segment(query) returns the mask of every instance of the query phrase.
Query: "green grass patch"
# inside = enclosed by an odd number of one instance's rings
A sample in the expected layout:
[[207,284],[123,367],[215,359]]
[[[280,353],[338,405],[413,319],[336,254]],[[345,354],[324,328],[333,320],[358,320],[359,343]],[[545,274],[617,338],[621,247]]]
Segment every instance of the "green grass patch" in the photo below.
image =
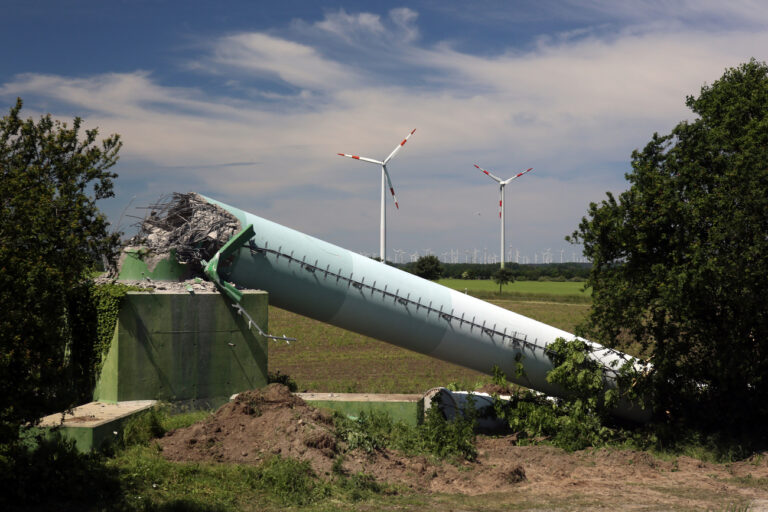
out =
[[159,437],[172,430],[180,428],[184,428],[201,421],[211,416],[212,412],[203,410],[173,413],[170,404],[160,404],[130,418],[122,429],[121,446],[146,445],[151,439]]
[[471,413],[451,421],[446,421],[438,411],[437,407],[433,407],[427,412],[424,423],[415,426],[393,421],[387,413],[375,411],[362,412],[358,418],[353,420],[337,414],[335,417],[337,436],[345,442],[350,449],[361,449],[369,453],[387,448],[397,450],[409,455],[429,455],[439,459],[475,460],[477,456],[475,444],[475,419]]
[[583,282],[526,281],[517,281],[502,286],[502,294],[499,294],[499,285],[491,280],[439,279],[437,283],[455,290],[467,293],[478,298],[489,299],[537,300],[559,302],[578,302],[587,303],[591,302],[591,293],[589,289],[585,291]]

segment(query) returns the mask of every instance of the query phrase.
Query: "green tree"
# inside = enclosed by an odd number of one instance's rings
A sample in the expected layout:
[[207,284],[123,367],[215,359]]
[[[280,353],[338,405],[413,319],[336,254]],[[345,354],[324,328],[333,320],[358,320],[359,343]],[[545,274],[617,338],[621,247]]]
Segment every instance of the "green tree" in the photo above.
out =
[[515,282],[514,273],[510,270],[506,268],[499,268],[493,275],[493,279],[495,283],[499,284],[499,295],[502,291],[502,286],[511,282]]
[[0,310],[0,445],[14,442],[22,425],[59,408],[71,406],[74,398],[69,361],[83,345],[94,341],[78,339],[77,327],[81,325],[84,312],[76,308],[75,304],[82,304],[87,272],[102,255],[112,256],[119,240],[117,234],[108,234],[108,222],[95,205],[96,200],[113,196],[113,180],[117,175],[107,171],[116,162],[121,143],[117,134],[97,143],[97,129],[81,131],[81,118],[75,118],[71,128],[47,115],[37,120],[20,118],[22,102],[19,98],[14,107],[0,121]]
[[727,70],[719,80],[702,88],[698,97],[688,96],[685,103],[699,117],[679,123],[668,136],[655,134],[645,148],[632,154],[632,171],[625,175],[631,187],[617,198],[610,194],[599,204],[591,203],[588,213],[570,239],[583,244],[585,255],[594,263],[587,284],[593,288],[593,309],[583,333],[612,346],[626,339],[639,341],[654,366],[646,381],[657,409],[664,417],[686,419],[721,429],[763,426],[768,418],[768,66],[755,60]]
[[417,276],[430,280],[437,280],[442,276],[444,269],[441,263],[437,257],[433,255],[426,255],[418,258],[415,265],[414,272]]

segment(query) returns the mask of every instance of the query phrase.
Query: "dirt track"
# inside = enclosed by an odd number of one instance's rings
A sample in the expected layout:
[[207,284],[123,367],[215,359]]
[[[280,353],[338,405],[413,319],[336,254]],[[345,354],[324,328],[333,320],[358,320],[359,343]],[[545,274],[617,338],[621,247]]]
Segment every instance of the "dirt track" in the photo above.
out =
[[[493,494],[495,500],[518,504],[550,504],[553,509],[584,510],[602,509],[617,510],[726,510],[729,505],[750,506],[751,511],[768,510],[768,453],[732,464],[713,464],[686,457],[663,460],[643,452],[601,449],[569,453],[550,446],[517,446],[511,437],[480,437],[478,441],[479,460],[460,464],[434,463],[424,457],[407,457],[392,451],[375,452],[371,455],[358,451],[346,452],[343,467],[348,472],[364,471],[382,482],[404,485],[420,493],[439,493],[473,495]],[[264,389],[242,393],[205,422],[171,432],[159,441],[163,456],[170,460],[248,463],[256,464],[275,454],[309,461],[319,477],[330,477],[334,460],[345,448],[336,444],[330,415],[308,405],[281,385],[273,384]]]

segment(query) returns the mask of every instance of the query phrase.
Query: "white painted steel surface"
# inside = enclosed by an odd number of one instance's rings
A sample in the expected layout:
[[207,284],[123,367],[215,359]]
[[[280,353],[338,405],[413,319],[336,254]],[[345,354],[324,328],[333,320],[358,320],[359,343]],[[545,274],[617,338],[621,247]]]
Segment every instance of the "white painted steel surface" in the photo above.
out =
[[[266,290],[273,305],[411,350],[488,374],[497,366],[514,382],[550,395],[563,396],[563,390],[547,382],[546,374],[553,368],[545,347],[559,338],[574,339],[572,334],[400,270],[214,200],[205,198],[236,216],[243,226],[253,224],[256,236],[229,261],[220,263],[220,273],[224,279],[242,287]],[[610,383],[612,374],[611,363],[617,361],[616,370],[628,356],[593,344],[593,357],[604,365]],[[617,415],[636,420],[645,420],[648,413],[625,403],[616,411]],[[516,377],[517,359],[523,364],[524,376]]]

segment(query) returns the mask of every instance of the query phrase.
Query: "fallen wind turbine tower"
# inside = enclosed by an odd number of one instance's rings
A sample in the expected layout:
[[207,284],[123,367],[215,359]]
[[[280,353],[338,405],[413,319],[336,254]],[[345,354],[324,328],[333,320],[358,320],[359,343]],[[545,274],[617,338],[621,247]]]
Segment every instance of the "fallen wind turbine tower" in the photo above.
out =
[[387,164],[406,143],[409,138],[417,129],[413,129],[389,155],[382,161],[356,155],[341,153],[337,153],[338,155],[379,165],[381,166],[381,193],[380,216],[380,257],[382,262],[386,262],[386,189],[388,186],[394,202],[397,209],[399,209],[399,205],[397,201],[392,183],[387,168]]
[[[242,229],[204,264],[205,273],[236,303],[239,288],[267,290],[271,305],[439,359],[489,374],[497,367],[516,383],[553,396],[565,396],[565,391],[547,381],[546,376],[553,367],[548,346],[559,338],[574,339],[572,334],[432,282],[217,201],[194,194],[187,195],[214,205],[229,219],[235,219]],[[591,351],[591,357],[602,364],[608,385],[615,385],[618,370],[626,362],[633,361],[630,356],[585,340]],[[635,404],[621,403],[615,411],[617,415],[634,420],[646,420],[649,414]]]
[[505,210],[504,205],[505,186],[514,180],[531,171],[533,168],[529,168],[506,180],[502,180],[485,169],[481,168],[476,164],[473,165],[487,175],[499,184],[500,196],[499,205],[500,209],[499,213],[501,229],[501,248],[500,252],[501,264],[500,268],[504,268],[505,230]]

